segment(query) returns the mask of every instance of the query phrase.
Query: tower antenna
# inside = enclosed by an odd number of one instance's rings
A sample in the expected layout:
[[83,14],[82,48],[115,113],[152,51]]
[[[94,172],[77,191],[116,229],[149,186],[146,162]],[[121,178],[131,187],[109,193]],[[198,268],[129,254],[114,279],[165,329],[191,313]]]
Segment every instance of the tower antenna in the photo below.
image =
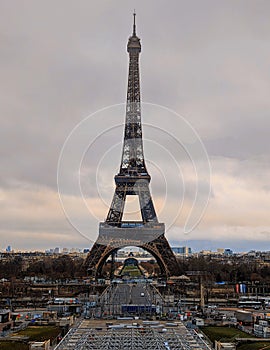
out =
[[136,36],[136,12],[134,8],[133,18],[134,16],[133,30],[133,36]]

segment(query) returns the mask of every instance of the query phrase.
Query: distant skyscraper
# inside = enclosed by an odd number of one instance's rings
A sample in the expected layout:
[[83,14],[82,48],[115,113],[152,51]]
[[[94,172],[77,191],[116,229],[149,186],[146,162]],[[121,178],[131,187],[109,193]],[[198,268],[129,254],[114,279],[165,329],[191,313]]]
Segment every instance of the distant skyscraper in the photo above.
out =
[[185,246],[183,247],[172,247],[172,251],[176,254],[188,256],[190,253],[191,255],[191,248]]
[[227,248],[224,250],[224,255],[230,256],[233,255],[233,251],[231,249]]
[[225,250],[224,248],[218,248],[217,251],[218,254],[224,254]]
[[6,249],[6,252],[10,253],[12,250],[12,248],[9,244]]

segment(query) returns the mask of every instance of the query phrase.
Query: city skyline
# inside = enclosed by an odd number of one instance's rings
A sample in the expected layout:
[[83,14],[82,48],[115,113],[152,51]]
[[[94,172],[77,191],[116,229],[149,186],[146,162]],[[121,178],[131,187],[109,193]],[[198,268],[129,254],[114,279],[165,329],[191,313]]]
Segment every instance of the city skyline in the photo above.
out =
[[[200,224],[187,236],[183,231],[183,225],[192,203],[187,192],[182,215],[175,222],[166,235],[172,245],[200,246],[204,249],[221,246],[235,250],[269,250],[270,221],[269,180],[270,171],[269,142],[270,121],[267,115],[270,105],[268,94],[270,82],[268,41],[270,34],[267,15],[270,5],[267,1],[254,2],[250,1],[222,1],[218,4],[209,0],[202,4],[195,1],[172,1],[168,7],[164,3],[150,1],[146,4],[136,4],[138,34],[142,42],[141,69],[142,100],[167,107],[182,115],[198,133],[206,147],[212,167],[212,190],[208,207]],[[72,129],[86,116],[107,106],[125,102],[128,62],[126,43],[131,31],[133,3],[120,1],[118,7],[113,3],[59,1],[57,8],[52,1],[40,4],[30,1],[26,5],[16,2],[1,2],[2,50],[0,70],[3,76],[1,86],[3,102],[1,106],[2,135],[1,139],[3,152],[1,182],[1,245],[32,249],[53,246],[86,246],[91,243],[68,224],[59,202],[56,179],[57,162],[63,144]],[[159,151],[145,143],[145,154],[152,178],[152,194],[162,220],[166,223],[167,211],[161,211],[164,193],[160,188],[159,179],[150,162],[159,156]],[[109,179],[106,200],[110,201],[114,190],[113,177],[120,161],[119,156],[103,166],[101,180]],[[86,223],[92,239],[98,233],[98,222],[105,218],[107,210],[98,204],[98,199],[89,197],[92,206],[96,206],[99,218]],[[180,200],[169,190],[167,212]],[[91,167],[91,159],[86,173],[86,181],[97,173]],[[167,166],[165,155],[161,155],[158,163],[161,169]],[[124,113],[117,116],[116,124],[124,123]],[[77,210],[77,198],[71,196],[72,207]],[[150,121],[143,109],[142,123]],[[123,134],[119,128],[119,143]],[[166,181],[175,184],[167,175]],[[97,130],[103,126],[97,123]],[[83,213],[81,220],[86,220]]]

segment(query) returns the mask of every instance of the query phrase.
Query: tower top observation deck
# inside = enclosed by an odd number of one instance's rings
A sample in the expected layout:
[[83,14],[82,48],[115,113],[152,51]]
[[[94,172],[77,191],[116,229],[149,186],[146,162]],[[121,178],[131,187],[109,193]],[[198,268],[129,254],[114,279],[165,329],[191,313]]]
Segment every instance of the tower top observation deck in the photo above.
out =
[[136,14],[134,10],[133,17],[134,15],[133,27],[133,31],[132,36],[129,37],[129,40],[127,46],[127,50],[130,54],[130,52],[135,52],[137,51],[138,53],[141,52],[141,48],[140,39],[136,34]]

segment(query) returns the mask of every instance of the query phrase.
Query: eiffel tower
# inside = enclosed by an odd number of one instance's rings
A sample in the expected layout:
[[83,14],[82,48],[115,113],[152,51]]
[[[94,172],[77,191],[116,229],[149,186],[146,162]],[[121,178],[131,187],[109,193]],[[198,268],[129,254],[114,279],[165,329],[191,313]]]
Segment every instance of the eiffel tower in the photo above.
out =
[[[167,240],[164,235],[165,231],[165,227],[164,223],[159,223],[149,189],[149,185],[151,178],[147,171],[144,158],[143,147],[141,117],[140,89],[139,66],[139,55],[141,51],[140,39],[136,36],[136,25],[135,21],[136,15],[134,12],[133,34],[129,38],[127,46],[127,51],[129,54],[129,69],[126,108],[126,115],[122,156],[120,170],[115,179],[116,188],[106,220],[99,225],[99,235],[97,240],[86,258],[85,265],[90,275],[97,277],[102,276],[102,268],[107,259],[111,254],[112,258],[118,250],[126,246],[133,246],[140,247],[147,251],[154,256],[159,266],[162,276],[167,277],[178,272],[177,262]],[[141,215],[141,221],[122,221],[126,199],[127,195],[138,196]]]

